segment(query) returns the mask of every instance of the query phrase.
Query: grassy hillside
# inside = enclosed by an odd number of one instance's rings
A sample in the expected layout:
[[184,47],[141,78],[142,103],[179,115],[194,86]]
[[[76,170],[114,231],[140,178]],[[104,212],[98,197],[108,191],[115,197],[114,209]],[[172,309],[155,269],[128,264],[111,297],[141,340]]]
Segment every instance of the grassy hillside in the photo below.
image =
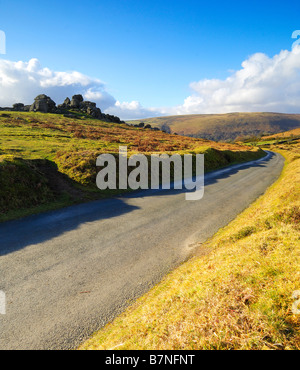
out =
[[[228,114],[189,115],[149,118],[142,121],[148,123],[156,127],[170,128],[171,132],[185,135],[189,135],[217,141],[230,141],[235,140],[239,137],[248,136],[254,136],[270,134],[274,134],[300,127],[300,114],[261,113],[232,113]],[[129,123],[136,123],[136,121],[132,121]]]
[[277,134],[269,135],[258,137],[247,137],[241,138],[241,140],[237,142],[249,145],[252,145],[262,147],[269,147],[273,145],[286,144],[297,144],[299,139],[300,139],[300,128],[295,129],[283,132]]
[[296,128],[296,129],[291,130],[276,134],[262,137],[262,139],[266,140],[271,139],[284,139],[295,138],[295,139],[300,137],[300,128]]
[[300,140],[291,144],[283,144],[271,147],[286,156],[286,165],[280,178],[264,195],[226,227],[218,232],[211,240],[200,246],[198,255],[171,273],[159,284],[141,298],[123,314],[81,346],[80,349],[151,350],[167,350],[262,349],[283,350],[300,349],[300,315],[293,312],[292,307],[297,302],[292,298],[293,292],[300,289]]
[[149,129],[134,128],[125,124],[115,124],[87,118],[78,115],[77,119],[64,117],[63,115],[53,114],[10,112],[1,112],[0,117],[0,221],[71,204],[114,195],[119,193],[115,191],[100,192],[96,186],[96,174],[100,170],[96,168],[96,159],[100,153],[117,153],[120,145],[127,145],[129,154],[138,152],[147,154],[164,152],[175,153],[205,153],[206,171],[212,170],[229,164],[259,158],[264,154],[261,150],[237,144],[221,144],[205,140],[173,135]]

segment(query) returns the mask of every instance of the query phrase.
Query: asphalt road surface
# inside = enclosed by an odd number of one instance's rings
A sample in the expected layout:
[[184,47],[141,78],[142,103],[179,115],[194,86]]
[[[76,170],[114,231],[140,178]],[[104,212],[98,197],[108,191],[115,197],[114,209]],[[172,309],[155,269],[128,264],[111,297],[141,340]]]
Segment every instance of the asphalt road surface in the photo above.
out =
[[214,172],[206,176],[204,199],[196,201],[187,201],[183,191],[141,191],[131,195],[74,206],[64,209],[15,221],[0,224],[0,290],[6,295],[6,314],[0,314],[0,349],[53,349],[73,349],[125,309],[135,299],[147,291],[172,269],[189,257],[197,244],[203,242],[220,228],[226,225],[267,189],[279,177],[285,160],[278,154],[270,153],[264,159]]

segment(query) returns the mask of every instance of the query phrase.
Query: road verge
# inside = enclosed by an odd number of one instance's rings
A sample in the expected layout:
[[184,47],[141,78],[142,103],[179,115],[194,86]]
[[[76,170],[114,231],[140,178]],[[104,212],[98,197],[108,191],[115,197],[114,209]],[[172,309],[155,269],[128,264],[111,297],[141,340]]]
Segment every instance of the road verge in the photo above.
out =
[[255,202],[232,222],[199,248],[199,254],[194,257],[165,277],[163,281],[138,300],[120,316],[97,333],[88,341],[80,346],[80,350],[90,349],[139,350],[260,349],[300,349],[300,316],[295,310],[294,292],[299,290],[300,236],[300,188],[300,144],[290,147],[280,147],[279,152],[286,157],[285,167],[279,179]]

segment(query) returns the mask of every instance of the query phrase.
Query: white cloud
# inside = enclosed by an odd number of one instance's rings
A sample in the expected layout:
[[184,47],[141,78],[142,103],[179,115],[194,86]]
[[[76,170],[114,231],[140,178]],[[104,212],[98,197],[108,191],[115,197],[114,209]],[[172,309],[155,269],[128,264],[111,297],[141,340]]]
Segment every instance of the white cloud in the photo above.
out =
[[106,113],[117,115],[123,120],[136,119],[165,115],[208,113],[214,113],[269,111],[288,113],[300,113],[300,46],[296,46],[292,51],[284,50],[271,58],[262,53],[256,53],[243,62],[239,70],[231,73],[228,78],[222,80],[218,79],[206,79],[190,83],[192,94],[186,98],[181,105],[170,107],[163,106],[155,108],[147,108],[142,106],[139,101],[121,102],[109,94],[104,83],[98,79],[89,77],[77,71],[65,72],[58,72],[42,67],[37,59],[32,59],[28,62],[16,62],[0,59],[0,106],[10,106],[18,101],[27,104],[31,104],[35,96],[44,93],[48,95],[59,105],[66,97],[70,97],[75,94],[82,94],[86,100],[94,101],[100,109]]
[[107,113],[115,115],[121,117],[123,120],[140,119],[144,118],[157,116],[161,115],[161,111],[159,109],[151,108],[145,108],[137,101],[128,102],[124,102],[116,101],[116,103],[111,107],[106,110]]
[[0,59],[0,106],[11,106],[16,103],[32,104],[36,96],[43,93],[49,96],[58,104],[62,103],[66,97],[70,98],[76,94],[82,94],[85,100],[89,100],[97,103],[97,105],[103,112],[116,115],[123,119],[132,119],[154,115],[159,115],[160,113],[153,110],[143,108],[137,100],[130,103],[116,101],[114,97],[106,91],[106,87],[102,81],[98,79],[92,78],[76,71],[67,72],[53,71],[48,68],[42,67],[38,59],[32,59],[27,62],[20,61],[16,62]]
[[185,99],[182,105],[172,107],[144,108],[136,101],[129,103],[121,103],[117,101],[115,105],[112,109],[120,114],[124,113],[133,117],[140,118],[152,117],[162,115],[197,114],[206,114],[215,113],[272,111],[286,113],[300,113],[300,46],[296,46],[292,51],[284,50],[278,54],[271,58],[262,53],[256,53],[243,62],[240,70],[231,72],[230,76],[224,80],[216,79],[204,79],[190,84],[192,94]]
[[264,111],[273,111],[287,113],[300,113],[300,47],[296,46],[292,51],[283,50],[272,58],[262,53],[256,53],[243,62],[241,69],[233,73],[227,78],[223,80],[215,79],[205,79],[190,84],[193,94],[185,99],[184,104],[169,109],[169,114],[221,113],[234,112],[241,111],[245,112]]
[[110,106],[115,104],[115,99],[105,90],[105,86],[100,80],[89,77],[76,71],[66,72],[61,72],[53,71],[48,68],[43,68],[37,59],[32,59],[28,62],[13,62],[8,60],[0,59],[0,106],[12,106],[14,103],[21,102],[25,104],[31,104],[36,96],[42,93],[48,95],[58,104],[62,103],[66,97],[71,97],[75,94],[81,94],[86,98],[90,96],[97,98],[96,101],[101,109],[105,109]]

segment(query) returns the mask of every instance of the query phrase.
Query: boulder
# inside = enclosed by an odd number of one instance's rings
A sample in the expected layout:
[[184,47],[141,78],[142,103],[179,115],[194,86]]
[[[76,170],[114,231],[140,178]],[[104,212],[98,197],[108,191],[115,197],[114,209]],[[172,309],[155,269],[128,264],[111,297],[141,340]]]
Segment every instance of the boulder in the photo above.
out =
[[82,101],[80,104],[80,109],[85,110],[89,108],[96,108],[96,103],[88,101]]
[[120,118],[113,115],[107,114],[103,114],[101,119],[108,122],[117,123],[121,123],[121,122]]
[[55,112],[56,108],[56,105],[54,101],[49,97],[43,94],[40,95],[35,98],[34,104],[33,102],[32,106],[31,104],[30,111],[38,112],[49,113]]
[[70,107],[73,108],[79,109],[80,107],[80,105],[83,101],[84,100],[82,95],[74,95],[72,98],[71,102],[70,103]]
[[58,105],[59,112],[61,112],[61,110],[69,109],[70,108],[71,100],[68,98],[65,99],[63,104]]
[[24,111],[24,104],[22,103],[17,103],[13,105],[13,110],[16,111]]
[[63,105],[68,106],[70,106],[71,102],[71,100],[67,97],[64,102]]
[[102,118],[102,114],[100,109],[95,107],[88,107],[85,112],[89,115],[93,117],[94,118],[98,118],[98,119]]
[[[13,108],[7,108],[7,110],[24,111],[29,111],[47,113],[51,113],[62,114],[66,117],[73,118],[80,118],[80,115],[73,115],[72,110],[88,115],[96,119],[103,120],[103,121],[121,124],[127,124],[116,116],[102,113],[101,109],[96,106],[96,103],[89,101],[84,101],[83,96],[79,94],[72,97],[72,100],[66,98],[63,103],[57,106],[53,100],[45,94],[41,94],[35,98],[34,103],[30,106],[24,106],[24,104],[20,103],[15,104]],[[139,125],[140,128],[144,127],[145,124],[141,122]],[[6,109],[4,108],[0,108],[0,111]]]

